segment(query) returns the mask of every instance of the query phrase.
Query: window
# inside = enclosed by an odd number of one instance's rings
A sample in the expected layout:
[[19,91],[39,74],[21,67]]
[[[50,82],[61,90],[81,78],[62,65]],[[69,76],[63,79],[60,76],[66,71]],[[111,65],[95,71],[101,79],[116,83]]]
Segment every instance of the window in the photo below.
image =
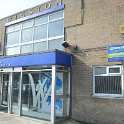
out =
[[13,47],[11,48],[12,47],[6,49],[6,54],[9,55],[20,54],[20,48],[18,47]]
[[55,20],[60,18],[64,16],[63,13],[63,11],[58,11],[60,12],[56,12],[52,14],[51,13],[49,17],[50,19],[51,20]]
[[23,30],[25,28],[33,27],[33,22],[34,24],[33,20],[29,20],[31,21],[26,21],[22,23]]
[[34,40],[38,40],[47,38],[47,25],[41,25],[43,26],[39,26],[35,27],[34,34]]
[[35,26],[37,26],[43,24],[48,23],[48,16],[42,16],[35,19]]
[[34,52],[40,52],[42,50],[43,51],[47,50],[47,42],[46,41],[42,41],[42,42],[35,43],[34,46]]
[[11,32],[13,33],[9,33],[7,36],[7,42],[8,40],[7,45],[9,45],[18,44],[19,42],[19,32]]
[[123,96],[122,85],[123,87],[122,82],[123,82],[122,77],[122,66],[97,66],[93,67],[93,95],[98,96],[104,96],[115,97],[119,97]]
[[23,29],[22,32],[22,42],[27,42],[32,41],[33,29],[31,28],[25,28],[27,29]]
[[65,26],[63,25],[63,23],[64,25],[63,20],[58,20],[60,21],[50,22],[49,25],[49,37],[52,37],[64,35],[64,28],[61,28]]
[[[45,15],[44,15],[28,20],[9,26],[6,29],[6,40],[7,38],[6,45],[6,55],[11,55],[29,53],[38,52],[48,50],[52,50],[57,49],[62,50],[64,49],[62,45],[61,45],[64,40],[64,15],[63,11],[60,11]],[[16,52],[12,51],[15,49],[16,50]],[[14,48],[18,48],[16,49]]]
[[54,49],[59,48],[59,50],[62,50],[63,49],[62,45],[61,45],[64,40],[63,38],[59,39],[49,40],[48,44],[49,42],[49,49],[52,49],[50,50]]
[[15,24],[13,27],[13,25],[8,27],[7,29],[7,33],[14,32],[15,31],[19,31],[21,29],[21,25],[19,24]]
[[27,45],[23,45],[21,48],[21,53],[31,53],[33,49],[33,44],[29,44]]

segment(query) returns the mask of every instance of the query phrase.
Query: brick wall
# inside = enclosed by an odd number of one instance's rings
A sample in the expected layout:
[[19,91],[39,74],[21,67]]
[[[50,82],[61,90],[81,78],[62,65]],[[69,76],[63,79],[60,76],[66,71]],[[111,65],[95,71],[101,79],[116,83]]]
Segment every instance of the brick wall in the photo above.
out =
[[[70,8],[71,12],[69,12],[69,7],[65,8],[66,13],[65,14],[65,22],[66,40],[72,44],[76,44],[79,48],[80,50],[75,53],[73,53],[74,57],[73,56],[72,78],[72,118],[77,120],[95,123],[102,124],[123,124],[124,122],[123,116],[124,112],[124,99],[110,99],[96,98],[92,96],[93,89],[92,88],[93,83],[92,78],[92,66],[95,65],[110,65],[123,64],[121,63],[114,63],[116,62],[111,63],[107,62],[107,50],[106,48],[108,45],[121,44],[124,42],[122,36],[119,32],[119,26],[124,23],[124,18],[123,14],[124,2],[123,0],[88,0],[80,1],[82,0],[77,0],[76,3],[71,0],[73,5],[72,4]],[[83,5],[78,5],[81,4]]]

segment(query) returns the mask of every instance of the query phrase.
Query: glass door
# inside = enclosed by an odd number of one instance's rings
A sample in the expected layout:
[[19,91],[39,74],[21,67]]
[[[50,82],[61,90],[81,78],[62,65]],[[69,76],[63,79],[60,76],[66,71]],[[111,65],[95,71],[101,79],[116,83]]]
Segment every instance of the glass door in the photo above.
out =
[[21,73],[20,72],[13,72],[12,77],[12,113],[17,114],[19,114],[19,101],[20,103],[19,94],[20,87]]
[[1,104],[4,106],[8,106],[8,92],[9,80],[10,78],[9,73],[2,73],[2,100]]
[[20,109],[20,105],[21,99],[18,98],[20,98],[19,95],[21,79],[21,72],[22,68],[4,68],[0,70],[0,88],[1,86],[0,93],[0,110],[5,110],[9,112],[7,113],[12,113],[19,114],[20,111],[19,107]]
[[11,96],[12,94],[11,101],[11,112],[15,114],[20,115],[20,110],[21,106],[20,108],[21,101],[21,97],[20,99],[21,94],[20,89],[21,91],[21,87],[22,75],[21,77],[22,72],[22,68],[21,67],[17,67],[13,69],[12,76],[11,91]]
[[11,75],[11,71],[10,70],[12,69],[1,69],[0,72],[0,87],[1,85],[0,94],[0,100],[1,100],[0,104],[1,102],[0,106],[0,110],[6,112],[8,112],[6,111],[10,112],[10,103],[11,99],[10,94],[10,89]]

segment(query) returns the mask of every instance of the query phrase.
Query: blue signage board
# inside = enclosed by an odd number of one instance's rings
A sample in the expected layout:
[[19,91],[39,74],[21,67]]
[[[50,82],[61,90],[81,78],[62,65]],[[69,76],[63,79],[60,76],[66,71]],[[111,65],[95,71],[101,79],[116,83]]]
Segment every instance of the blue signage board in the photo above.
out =
[[109,46],[108,49],[108,62],[123,62],[124,60],[124,45],[115,45],[113,46]]

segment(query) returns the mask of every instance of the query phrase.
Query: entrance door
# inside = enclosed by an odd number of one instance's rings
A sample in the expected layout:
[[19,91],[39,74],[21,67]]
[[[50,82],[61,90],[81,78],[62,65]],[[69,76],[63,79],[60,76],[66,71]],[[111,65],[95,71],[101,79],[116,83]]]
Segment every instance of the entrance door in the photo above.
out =
[[10,89],[10,85],[12,81],[12,68],[4,68],[0,69],[0,111],[8,112],[6,111],[10,112],[10,111],[11,103],[10,105],[11,101],[11,95],[10,91],[11,93]]
[[1,110],[6,110],[7,112],[7,109],[9,113],[12,113],[19,114],[19,105],[21,101],[19,98],[20,98],[19,96],[21,76],[21,72],[22,68],[3,68],[5,69],[1,69],[0,72],[0,110],[3,111]]
[[8,106],[8,90],[9,82],[10,78],[9,73],[2,73],[2,77],[1,75],[2,79],[2,83],[1,81],[2,85],[2,100],[1,104],[4,106]]
[[17,114],[19,114],[19,102],[21,102],[19,98],[19,91],[20,87],[21,73],[19,72],[13,72],[12,79],[12,110],[11,108],[12,112],[12,113]]

